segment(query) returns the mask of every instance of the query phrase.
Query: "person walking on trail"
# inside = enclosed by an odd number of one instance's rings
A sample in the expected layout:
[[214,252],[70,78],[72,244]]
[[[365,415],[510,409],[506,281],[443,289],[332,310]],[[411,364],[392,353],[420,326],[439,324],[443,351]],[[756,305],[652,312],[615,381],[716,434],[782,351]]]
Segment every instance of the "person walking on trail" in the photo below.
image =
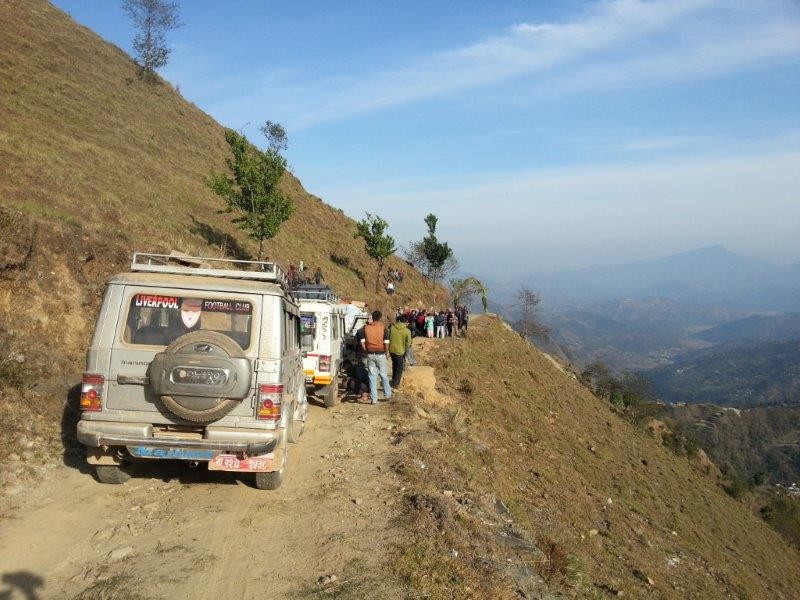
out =
[[364,337],[361,342],[363,350],[367,352],[367,361],[369,377],[370,393],[371,404],[375,405],[378,401],[378,376],[382,380],[385,399],[390,399],[392,394],[391,384],[388,376],[386,356],[389,346],[388,332],[382,320],[382,313],[375,310],[372,314],[373,322],[364,326]]
[[387,282],[386,291],[388,295],[392,295],[394,294],[395,288],[394,284],[391,280]]
[[425,327],[427,334],[427,338],[434,338],[434,332],[435,320],[433,315],[429,313],[425,318]]
[[389,352],[392,363],[392,374],[391,385],[393,389],[398,388],[401,384],[406,354],[412,344],[411,333],[407,325],[407,318],[402,314],[391,329],[389,336]]
[[322,271],[320,266],[317,266],[313,276],[316,285],[320,285],[323,280],[325,280],[324,275]]

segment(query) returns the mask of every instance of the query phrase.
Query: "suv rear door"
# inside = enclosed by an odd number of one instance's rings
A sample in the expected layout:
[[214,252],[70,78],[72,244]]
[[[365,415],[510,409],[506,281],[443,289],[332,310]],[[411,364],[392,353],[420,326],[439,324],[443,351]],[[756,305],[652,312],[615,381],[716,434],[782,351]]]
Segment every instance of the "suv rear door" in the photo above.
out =
[[[169,289],[140,286],[125,286],[122,302],[122,315],[118,323],[110,360],[108,397],[106,403],[107,409],[147,412],[161,412],[160,404],[147,383],[149,375],[148,369],[156,354],[162,352],[167,345],[182,334],[198,330],[217,331],[232,339],[240,346],[251,363],[258,357],[261,319],[261,295],[176,288]],[[251,415],[253,410],[249,402],[243,402],[229,414],[234,415]]]

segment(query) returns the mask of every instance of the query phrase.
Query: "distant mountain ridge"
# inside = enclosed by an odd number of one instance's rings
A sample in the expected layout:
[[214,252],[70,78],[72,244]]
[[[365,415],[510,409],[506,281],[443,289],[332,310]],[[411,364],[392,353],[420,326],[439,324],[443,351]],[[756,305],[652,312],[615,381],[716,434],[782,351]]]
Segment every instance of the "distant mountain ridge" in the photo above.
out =
[[725,323],[696,334],[697,338],[713,343],[720,343],[745,340],[760,341],[788,341],[800,338],[800,312],[776,315],[756,315]]
[[713,404],[721,406],[746,407],[769,405],[800,405],[800,339],[784,342],[753,342],[741,341],[725,343],[684,354],[671,365],[651,370],[647,374],[654,382],[659,398],[668,402],[686,402],[692,404]]
[[577,300],[595,300],[611,298],[665,298],[694,303],[719,304],[733,308],[768,311],[800,310],[800,262],[785,266],[777,266],[762,259],[744,256],[731,252],[719,244],[650,261],[638,261],[616,265],[594,266],[542,275],[533,275],[526,279],[543,295],[562,301]]

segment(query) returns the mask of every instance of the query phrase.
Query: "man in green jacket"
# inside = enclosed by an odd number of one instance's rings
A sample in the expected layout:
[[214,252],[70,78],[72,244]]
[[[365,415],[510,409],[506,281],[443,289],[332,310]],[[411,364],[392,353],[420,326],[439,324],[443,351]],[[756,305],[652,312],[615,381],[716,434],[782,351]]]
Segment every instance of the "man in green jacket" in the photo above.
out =
[[392,376],[391,385],[394,390],[400,386],[404,367],[405,354],[412,343],[411,333],[407,325],[407,317],[404,315],[400,315],[391,330],[389,338],[389,351],[392,363]]

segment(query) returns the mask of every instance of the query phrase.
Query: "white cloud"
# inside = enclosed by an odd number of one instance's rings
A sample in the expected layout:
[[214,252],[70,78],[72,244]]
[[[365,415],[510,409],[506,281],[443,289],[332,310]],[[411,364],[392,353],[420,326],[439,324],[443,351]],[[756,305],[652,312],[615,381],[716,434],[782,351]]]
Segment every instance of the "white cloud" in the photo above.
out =
[[[614,0],[590,4],[588,9],[571,20],[557,23],[518,23],[499,34],[469,45],[410,59],[404,67],[389,67],[379,72],[304,78],[302,73],[246,74],[250,92],[227,100],[216,99],[211,110],[227,122],[241,122],[265,105],[292,129],[453,94],[525,77],[534,89],[551,94],[585,89],[645,84],[650,85],[695,79],[759,65],[768,61],[800,56],[800,11],[786,0],[759,0],[755,2],[731,2],[727,0]],[[202,95],[202,84],[198,83],[195,91]]]

